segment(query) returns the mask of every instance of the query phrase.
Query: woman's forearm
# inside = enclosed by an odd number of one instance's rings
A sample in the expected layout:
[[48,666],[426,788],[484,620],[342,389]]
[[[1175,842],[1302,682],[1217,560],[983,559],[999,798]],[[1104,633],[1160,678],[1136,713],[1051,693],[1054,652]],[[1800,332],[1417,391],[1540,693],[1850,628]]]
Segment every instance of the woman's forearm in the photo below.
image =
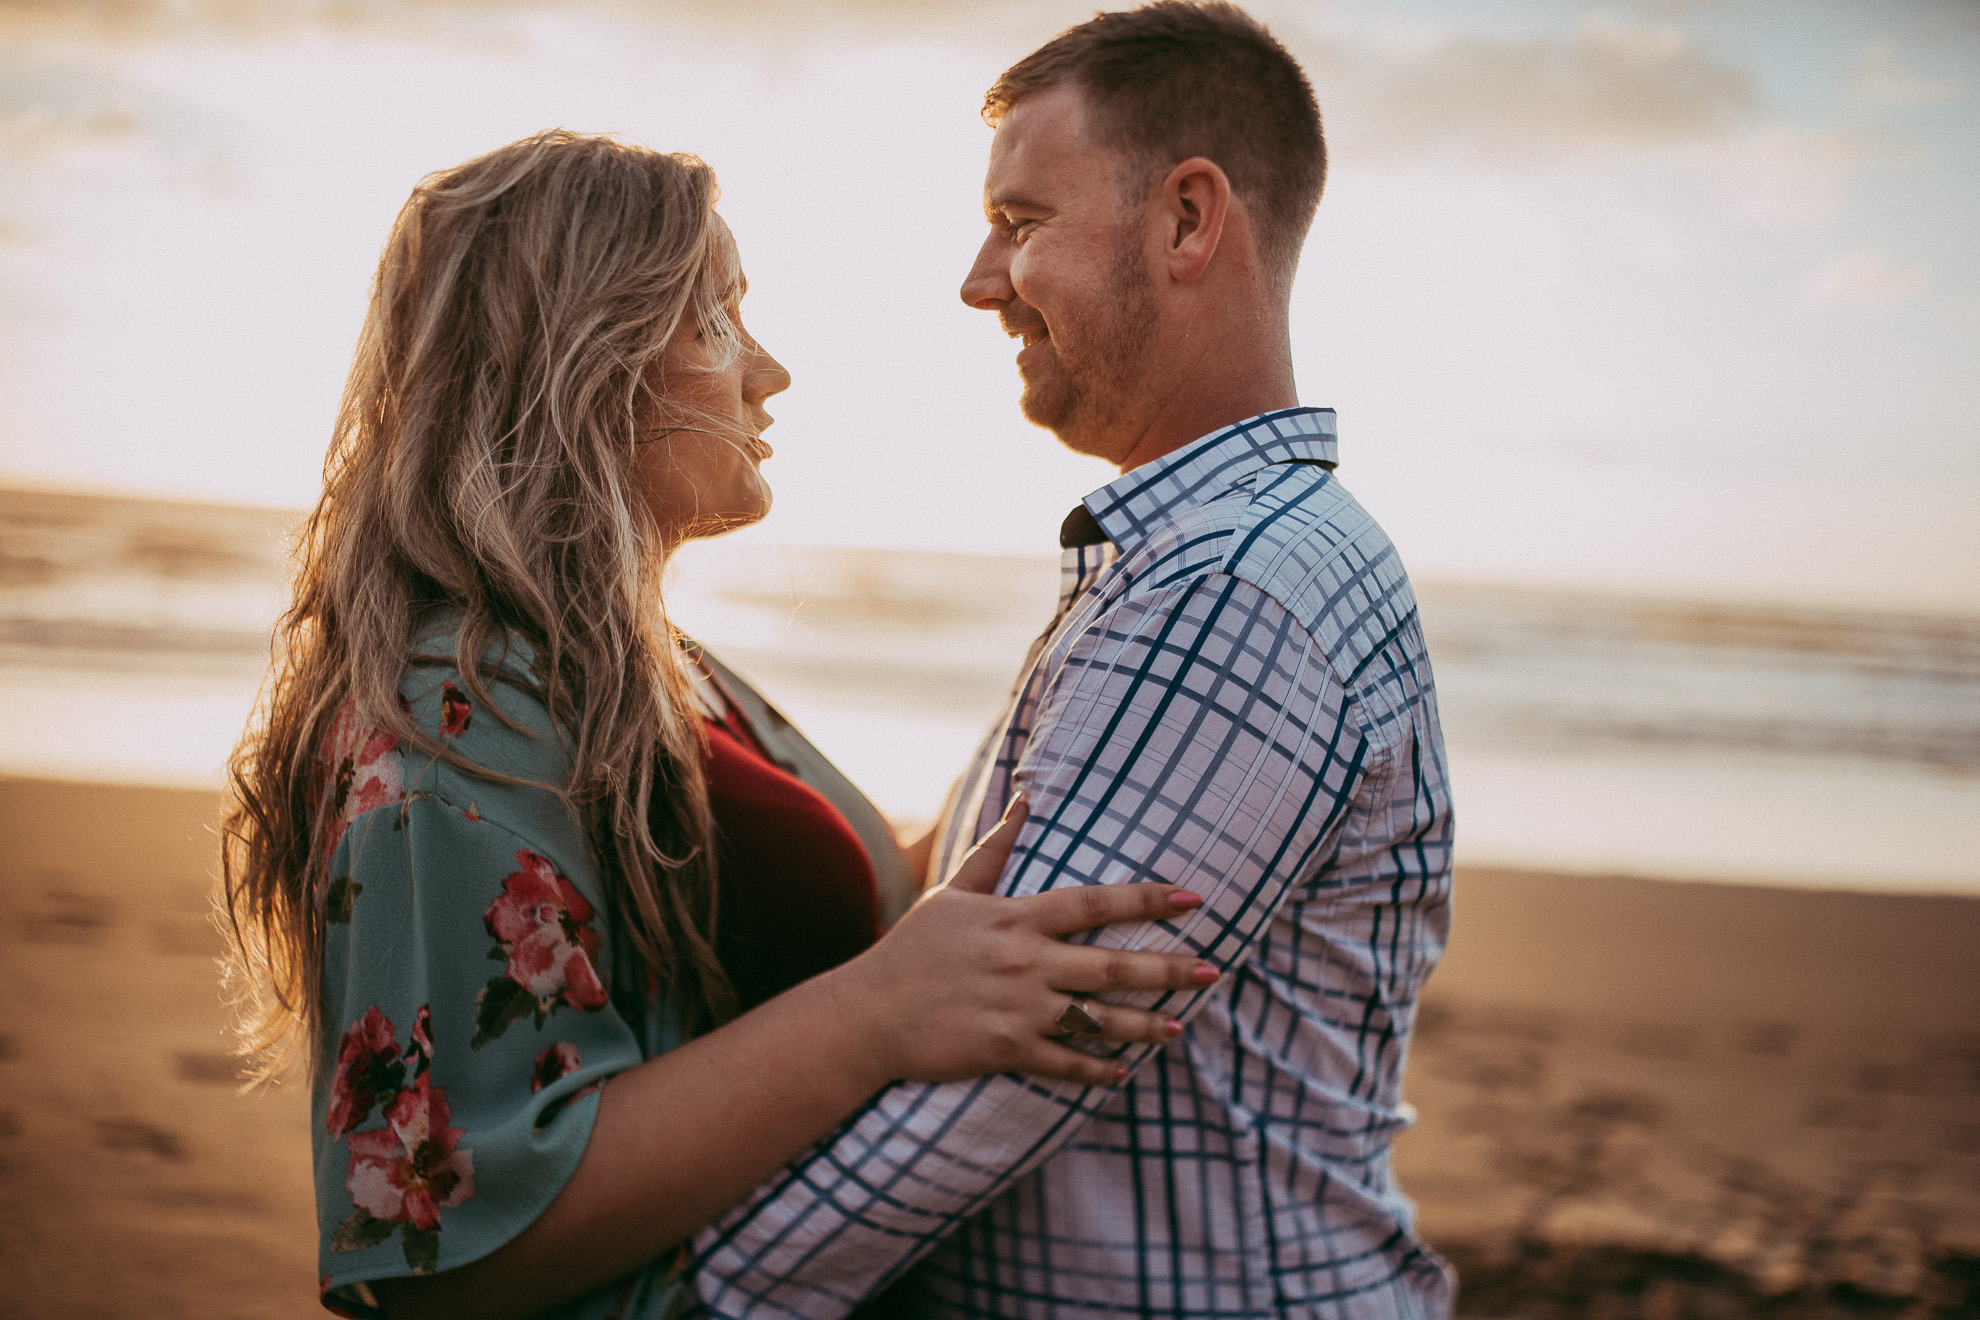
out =
[[[967,858],[950,885],[923,897],[874,947],[712,1032],[618,1075],[604,1087],[589,1144],[568,1184],[537,1221],[492,1255],[442,1274],[373,1284],[391,1316],[513,1317],[531,1314],[624,1277],[653,1261],[733,1205],[893,1080],[948,1081],[1012,1071],[1100,1086],[1124,1076],[1115,1060],[1082,1052],[1054,1035],[1071,994],[1202,987],[1217,974],[1188,955],[1130,952],[1068,944],[1062,937],[1100,924],[1167,919],[1198,905],[1196,896],[1159,884],[1089,886],[1022,898],[988,896],[1024,820],[1016,803],[995,832]],[[1101,1013],[1099,1043],[1171,1041],[1182,1027],[1160,1014],[1090,1001],[1087,1013]]]
[[380,1301],[392,1316],[526,1316],[632,1273],[689,1236],[826,1133],[890,1080],[885,1063],[853,1025],[863,1016],[841,1002],[843,979],[828,971],[708,1034],[615,1076],[603,1089],[588,1146],[566,1188],[534,1224],[491,1256],[443,1274],[376,1284]]
[[931,864],[936,828],[930,825],[919,837],[908,843],[902,845],[901,849],[917,892],[926,891],[929,883],[928,871]]

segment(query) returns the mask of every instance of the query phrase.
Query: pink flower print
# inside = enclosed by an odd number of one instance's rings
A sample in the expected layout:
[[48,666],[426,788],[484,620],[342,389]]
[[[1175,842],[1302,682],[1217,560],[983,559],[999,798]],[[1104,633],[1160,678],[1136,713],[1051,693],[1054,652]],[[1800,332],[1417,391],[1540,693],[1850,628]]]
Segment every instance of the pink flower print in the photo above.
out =
[[443,737],[453,738],[458,737],[467,731],[472,708],[466,696],[449,680],[443,683],[441,699],[441,732]]
[[596,914],[585,898],[541,856],[525,848],[516,854],[521,870],[505,878],[503,895],[492,903],[485,916],[487,927],[508,952],[508,975],[536,996],[546,1009],[557,998],[583,1009],[603,1007],[606,995],[591,961],[602,941],[590,924]]
[[333,1136],[342,1136],[368,1118],[374,1105],[390,1099],[399,1089],[406,1070],[395,1040],[394,1026],[374,1004],[343,1034],[332,1080],[331,1098],[326,1119],[326,1130]]
[[574,1043],[560,1042],[546,1049],[536,1060],[532,1080],[532,1093],[539,1093],[546,1087],[580,1070],[580,1054]]
[[[578,1071],[581,1065],[579,1051],[573,1042],[559,1042],[544,1050],[535,1063],[532,1079],[532,1094],[537,1093]],[[536,1118],[534,1125],[539,1131],[551,1123],[571,1104],[599,1090],[601,1084],[593,1083],[564,1096],[555,1098],[546,1104]]]
[[429,1006],[423,1005],[417,1012],[411,1031],[411,1042],[405,1056],[412,1073],[416,1077],[425,1072],[431,1065],[434,1053],[431,1037],[431,1016]]
[[596,913],[582,895],[543,857],[525,848],[516,854],[520,869],[506,878],[503,891],[485,912],[484,923],[506,962],[506,974],[491,979],[477,997],[477,1030],[471,1045],[476,1048],[500,1035],[513,1023],[533,1014],[539,1023],[562,1004],[588,1011],[604,1007],[608,996],[593,962],[602,941],[590,924]]
[[350,698],[340,707],[326,736],[319,769],[326,777],[319,790],[329,794],[325,807],[329,824],[324,835],[323,856],[327,859],[334,851],[352,820],[369,811],[404,800],[404,762],[398,751],[398,740],[388,733],[360,723],[355,698]]
[[349,1135],[350,1156],[347,1184],[355,1206],[380,1222],[406,1225],[429,1232],[440,1228],[439,1209],[459,1205],[474,1194],[472,1152],[458,1148],[465,1131],[448,1126],[450,1114],[444,1090],[432,1086],[430,1073],[404,1089],[385,1111],[386,1127]]

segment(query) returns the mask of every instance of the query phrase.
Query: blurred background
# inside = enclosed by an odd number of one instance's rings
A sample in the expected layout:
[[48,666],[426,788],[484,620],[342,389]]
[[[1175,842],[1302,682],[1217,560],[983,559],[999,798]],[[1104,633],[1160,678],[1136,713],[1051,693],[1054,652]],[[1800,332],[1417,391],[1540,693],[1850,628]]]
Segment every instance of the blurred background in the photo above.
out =
[[[1980,10],[1969,0],[1396,0],[1252,4],[1309,68],[1326,117],[1334,166],[1294,299],[1294,346],[1303,400],[1340,409],[1343,480],[1390,530],[1418,582],[1461,813],[1456,936],[1427,996],[1407,1088],[1422,1117],[1397,1154],[1427,1233],[1464,1271],[1463,1313],[1478,1316],[1980,1315]],[[235,1091],[206,915],[219,770],[251,704],[284,590],[286,535],[311,501],[379,243],[418,177],[547,126],[612,132],[713,163],[751,282],[747,320],[797,382],[774,405],[771,520],[685,554],[672,589],[676,616],[772,696],[905,827],[928,820],[1051,608],[1059,519],[1109,472],[1020,421],[1010,342],[955,292],[981,236],[982,91],[1003,67],[1091,10],[1079,3],[789,0],[0,0],[0,944],[17,1004],[0,1033],[0,1267],[18,1315],[298,1316],[315,1310],[305,1097]]]

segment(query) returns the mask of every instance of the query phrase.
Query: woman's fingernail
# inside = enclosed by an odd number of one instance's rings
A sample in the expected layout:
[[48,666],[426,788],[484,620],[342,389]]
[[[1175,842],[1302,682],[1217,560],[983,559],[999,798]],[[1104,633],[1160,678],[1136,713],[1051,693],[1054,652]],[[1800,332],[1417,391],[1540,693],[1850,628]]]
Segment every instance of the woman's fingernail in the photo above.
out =
[[1203,901],[1202,896],[1186,890],[1175,890],[1170,896],[1170,904],[1172,911],[1186,911],[1200,906]]
[[1197,985],[1209,985],[1220,979],[1220,972],[1215,968],[1207,964],[1198,964],[1191,973],[1192,979]]
[[1171,1039],[1179,1037],[1185,1028],[1179,1020],[1171,1019],[1164,1023],[1164,1034]]
[[1130,1074],[1130,1070],[1124,1065],[1116,1068],[1114,1082],[1117,1085],[1126,1081]]

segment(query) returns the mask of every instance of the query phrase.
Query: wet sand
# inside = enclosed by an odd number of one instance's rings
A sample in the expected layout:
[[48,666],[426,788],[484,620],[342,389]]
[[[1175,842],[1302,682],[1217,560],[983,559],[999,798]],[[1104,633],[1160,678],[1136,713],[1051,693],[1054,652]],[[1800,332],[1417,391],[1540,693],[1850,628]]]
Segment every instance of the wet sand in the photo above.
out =
[[1969,898],[1843,893],[1460,868],[1453,942],[1427,993],[1405,1087],[1422,1120],[1397,1146],[1398,1178],[1419,1204],[1425,1233],[1460,1265],[1466,1284],[1461,1312],[1479,1316],[1980,1315],[1980,902]]
[[[1977,1315],[1980,1300],[1980,900],[1829,893],[1508,871],[1461,870],[1456,938],[1427,998],[1407,1084],[1422,1121],[1398,1146],[1398,1175],[1420,1204],[1425,1232],[1465,1268],[1464,1314],[1520,1317]],[[0,1260],[9,1316],[227,1317],[316,1315],[306,1105],[296,1090],[238,1094],[212,962],[220,947],[206,916],[215,800],[211,793],[0,779],[0,952],[16,994],[0,1036]]]

